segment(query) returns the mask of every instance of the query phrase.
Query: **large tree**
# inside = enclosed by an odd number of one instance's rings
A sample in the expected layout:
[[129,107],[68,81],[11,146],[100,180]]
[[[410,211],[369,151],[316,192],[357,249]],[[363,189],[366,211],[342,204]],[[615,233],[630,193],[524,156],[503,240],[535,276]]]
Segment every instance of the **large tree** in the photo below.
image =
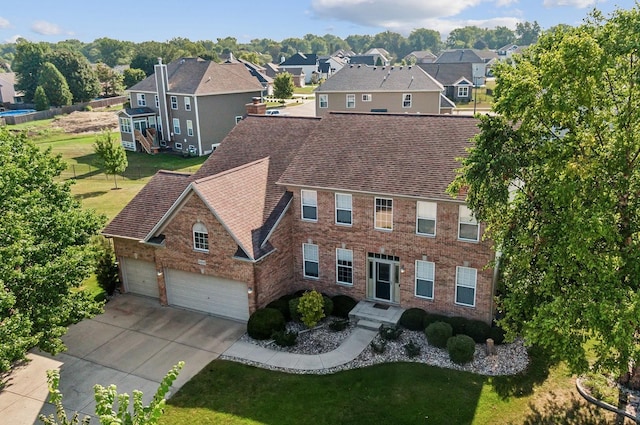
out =
[[122,94],[124,90],[124,76],[103,63],[98,63],[96,66],[96,73],[99,81],[102,87],[102,95],[105,97],[110,97]]
[[413,30],[408,38],[408,43],[413,51],[419,51],[428,50],[437,55],[441,50],[443,45],[440,34],[438,31],[421,28]]
[[73,97],[73,103],[86,102],[96,97],[100,92],[100,83],[95,72],[88,61],[82,54],[75,51],[65,50],[58,50],[52,52],[48,57],[48,61],[55,65],[55,66],[65,78]]
[[279,99],[288,99],[292,97],[295,88],[292,75],[287,72],[280,72],[274,79],[274,96]]
[[39,84],[40,71],[47,58],[50,51],[49,45],[45,43],[33,43],[21,38],[16,42],[16,52],[12,67],[17,76],[16,89],[23,92],[25,101],[30,102],[34,101],[35,91]]
[[51,62],[45,62],[42,66],[39,74],[38,85],[43,88],[49,101],[52,106],[66,106],[71,104],[73,96],[69,88],[67,81],[60,71]]
[[[513,66],[501,65],[495,70],[497,78],[495,116],[481,117],[481,130],[451,190],[467,189],[467,200],[479,220],[487,222],[488,234],[500,253],[501,291],[499,306],[505,316],[501,323],[513,334],[521,334],[528,342],[544,346],[558,359],[566,360],[572,371],[583,372],[592,367],[616,375],[625,373],[631,364],[640,360],[640,88],[638,77],[640,73],[640,8],[617,10],[607,19],[597,12],[577,28],[561,27],[542,36]],[[591,344],[596,361],[591,365],[585,347],[587,340]]]
[[68,325],[97,312],[101,306],[77,289],[93,269],[93,250],[90,244],[91,239],[103,225],[104,218],[82,208],[70,191],[70,182],[60,182],[59,175],[67,166],[60,158],[51,156],[49,151],[41,151],[22,134],[11,133],[5,128],[0,128],[0,225],[0,342],[0,369],[5,370],[10,363],[22,357],[30,346],[36,345],[47,352],[56,353],[64,348],[60,337],[65,334]]

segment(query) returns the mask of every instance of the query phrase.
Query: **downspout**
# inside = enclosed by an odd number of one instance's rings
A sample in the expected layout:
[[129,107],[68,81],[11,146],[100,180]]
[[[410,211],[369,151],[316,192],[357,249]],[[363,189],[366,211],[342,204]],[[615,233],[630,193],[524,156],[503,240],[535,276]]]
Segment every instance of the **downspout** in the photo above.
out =
[[198,156],[202,156],[203,155],[202,144],[200,127],[199,120],[198,99],[198,98],[194,93],[194,109],[196,120],[197,142],[198,140]]

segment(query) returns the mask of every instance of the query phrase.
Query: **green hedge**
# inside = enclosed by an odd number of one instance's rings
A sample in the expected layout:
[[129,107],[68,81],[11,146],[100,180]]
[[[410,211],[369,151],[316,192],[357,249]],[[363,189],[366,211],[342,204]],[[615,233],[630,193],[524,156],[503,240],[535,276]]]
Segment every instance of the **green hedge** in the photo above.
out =
[[452,329],[451,325],[445,322],[434,322],[429,325],[425,330],[426,337],[429,344],[441,348],[446,348],[448,339],[452,336]]
[[279,310],[271,308],[263,308],[255,311],[250,317],[247,324],[247,332],[253,339],[263,340],[271,338],[274,332],[285,330],[285,321],[283,315]]

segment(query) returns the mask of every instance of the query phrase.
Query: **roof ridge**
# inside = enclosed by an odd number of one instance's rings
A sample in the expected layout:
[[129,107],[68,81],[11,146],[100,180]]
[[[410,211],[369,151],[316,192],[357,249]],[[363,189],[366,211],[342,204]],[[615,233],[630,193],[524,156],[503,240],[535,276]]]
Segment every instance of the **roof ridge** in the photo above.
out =
[[244,169],[252,167],[262,162],[268,162],[270,158],[268,155],[267,157],[261,158],[257,160],[247,163],[241,165],[221,172],[216,174],[200,178],[194,181],[195,184],[204,183],[211,180],[230,174],[240,171]]

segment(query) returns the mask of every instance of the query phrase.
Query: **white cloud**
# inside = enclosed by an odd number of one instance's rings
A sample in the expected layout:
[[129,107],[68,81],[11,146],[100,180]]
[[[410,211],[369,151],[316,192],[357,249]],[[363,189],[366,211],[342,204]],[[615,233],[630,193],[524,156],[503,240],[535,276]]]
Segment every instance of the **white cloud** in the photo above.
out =
[[593,5],[597,2],[594,0],[544,0],[543,5],[548,8],[552,7],[565,6],[581,8],[585,8]]
[[63,33],[63,31],[58,25],[45,21],[35,21],[31,27],[31,30],[39,34],[44,35],[58,35]]
[[512,4],[516,3],[520,0],[496,0],[495,3],[497,7],[503,7],[508,6]]
[[0,16],[0,29],[5,28],[9,28],[10,26],[10,22],[6,19]]
[[[480,28],[494,28],[498,26],[503,26],[514,30],[517,23],[522,21],[522,19],[517,17],[502,17],[483,20],[467,20],[445,19],[427,19],[413,28],[427,28],[439,31],[443,38],[446,38],[453,29],[460,28],[467,26],[476,26]],[[401,32],[399,29],[397,32]]]
[[7,39],[5,39],[5,43],[14,43],[20,38],[25,38],[20,35],[21,34],[17,34]]

